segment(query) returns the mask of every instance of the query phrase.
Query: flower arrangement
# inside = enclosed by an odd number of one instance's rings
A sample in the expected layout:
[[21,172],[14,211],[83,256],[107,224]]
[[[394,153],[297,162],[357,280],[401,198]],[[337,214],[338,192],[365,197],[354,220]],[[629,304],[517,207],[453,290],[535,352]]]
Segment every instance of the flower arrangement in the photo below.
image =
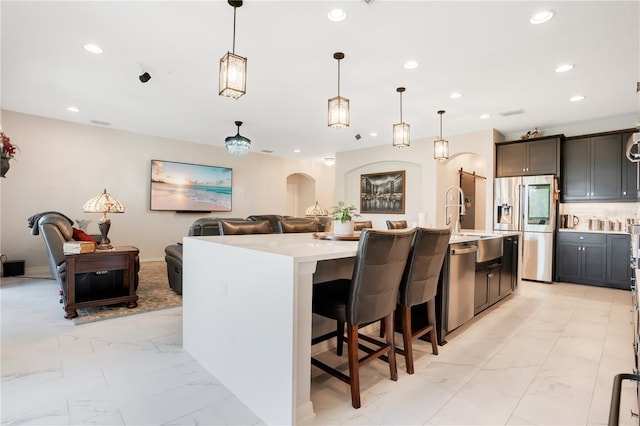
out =
[[337,206],[332,207],[333,210],[331,214],[333,220],[339,220],[342,224],[352,220],[353,217],[357,217],[361,215],[356,213],[356,209],[353,205],[345,203],[342,201],[340,201]]
[[0,158],[5,159],[13,159],[19,147],[11,143],[10,139],[4,132],[0,131],[0,136],[2,140],[2,144],[0,146]]

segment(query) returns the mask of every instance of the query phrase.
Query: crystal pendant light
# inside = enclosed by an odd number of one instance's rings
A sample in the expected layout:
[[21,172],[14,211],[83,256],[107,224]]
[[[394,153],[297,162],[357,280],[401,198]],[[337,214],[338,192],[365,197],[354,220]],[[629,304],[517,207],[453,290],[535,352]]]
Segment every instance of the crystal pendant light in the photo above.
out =
[[445,112],[444,110],[440,110],[437,112],[440,116],[440,136],[438,140],[434,141],[434,159],[439,160],[445,160],[449,158],[449,152],[448,141],[442,138],[442,116]]
[[228,137],[225,140],[225,146],[228,152],[233,155],[240,156],[245,154],[249,152],[251,147],[251,141],[247,138],[239,134],[239,129],[242,124],[242,121],[235,121],[237,128],[237,135]]
[[406,89],[403,87],[399,87],[395,90],[400,94],[400,123],[394,124],[393,127],[393,147],[410,147],[410,127],[408,123],[404,123],[402,119],[402,94]]
[[227,53],[220,59],[219,82],[219,95],[229,97],[236,99],[240,97],[246,93],[246,82],[247,58],[235,54],[235,37],[236,15],[236,9],[242,6],[243,1],[239,0],[228,0],[228,2],[234,9],[233,34],[233,44],[232,51]]
[[338,62],[338,75],[337,96],[328,100],[328,127],[341,128],[348,127],[350,123],[349,100],[346,98],[340,96],[340,60],[344,59],[345,55],[341,52],[336,52],[333,56]]

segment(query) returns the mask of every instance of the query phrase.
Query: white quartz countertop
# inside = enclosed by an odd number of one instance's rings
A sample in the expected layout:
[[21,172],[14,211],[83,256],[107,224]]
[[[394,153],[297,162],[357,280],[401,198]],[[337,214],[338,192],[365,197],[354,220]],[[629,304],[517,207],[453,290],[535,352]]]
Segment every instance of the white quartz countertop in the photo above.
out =
[[[310,258],[321,260],[328,258],[355,256],[358,245],[358,241],[346,241],[320,240],[313,237],[311,233],[295,233],[291,234],[264,234],[192,237],[183,237],[215,242],[221,244],[293,257],[299,260]],[[500,237],[520,235],[519,231],[503,231],[468,229],[463,229],[457,234],[452,234],[450,238],[450,244],[478,241],[483,237],[490,236]]]

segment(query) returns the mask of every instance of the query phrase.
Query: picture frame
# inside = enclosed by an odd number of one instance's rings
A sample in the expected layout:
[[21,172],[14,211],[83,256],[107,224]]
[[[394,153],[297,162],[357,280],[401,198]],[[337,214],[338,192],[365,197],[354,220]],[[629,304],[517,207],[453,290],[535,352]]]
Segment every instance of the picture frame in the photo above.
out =
[[406,182],[406,170],[396,171],[362,174],[360,180],[360,213],[367,214],[371,213],[390,214],[405,214]]

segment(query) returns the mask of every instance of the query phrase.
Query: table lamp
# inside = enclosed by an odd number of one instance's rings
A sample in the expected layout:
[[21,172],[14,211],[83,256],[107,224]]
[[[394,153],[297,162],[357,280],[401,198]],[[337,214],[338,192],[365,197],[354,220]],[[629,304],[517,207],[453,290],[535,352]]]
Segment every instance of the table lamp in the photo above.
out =
[[98,222],[98,226],[101,233],[101,242],[96,247],[97,250],[108,250],[113,248],[107,235],[109,231],[111,222],[106,213],[124,213],[125,209],[123,204],[112,196],[104,188],[104,192],[88,200],[83,207],[83,211],[87,213],[103,213],[103,215]]

